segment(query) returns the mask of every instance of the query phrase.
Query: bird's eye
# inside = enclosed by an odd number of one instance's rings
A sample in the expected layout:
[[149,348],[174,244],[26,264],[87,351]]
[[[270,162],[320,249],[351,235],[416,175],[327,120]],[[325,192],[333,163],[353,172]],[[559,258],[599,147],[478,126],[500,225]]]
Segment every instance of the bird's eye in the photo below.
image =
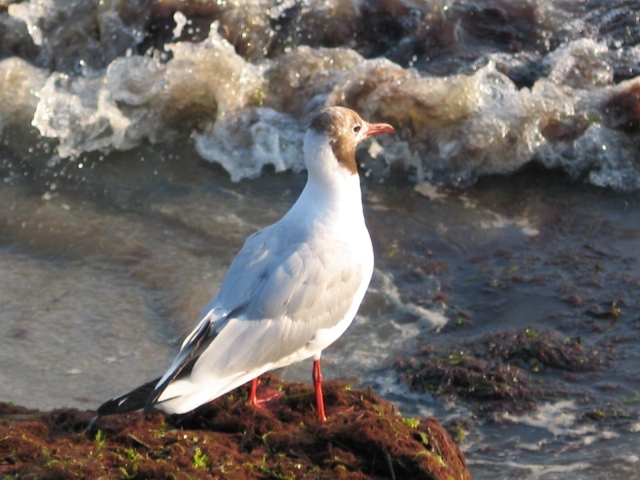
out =
[[361,129],[361,125],[357,124],[353,127],[353,132],[356,133],[358,133]]

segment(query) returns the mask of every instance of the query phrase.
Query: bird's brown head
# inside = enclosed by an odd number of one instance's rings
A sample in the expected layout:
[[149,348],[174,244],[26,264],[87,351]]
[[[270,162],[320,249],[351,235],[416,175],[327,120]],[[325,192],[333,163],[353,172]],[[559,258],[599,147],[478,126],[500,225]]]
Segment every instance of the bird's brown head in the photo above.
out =
[[357,173],[357,166],[355,158],[355,150],[357,145],[365,139],[375,135],[396,132],[391,125],[383,123],[369,123],[365,121],[353,110],[343,107],[334,106],[325,109],[316,116],[311,123],[310,128],[318,133],[329,137],[332,150],[339,163],[353,174]]

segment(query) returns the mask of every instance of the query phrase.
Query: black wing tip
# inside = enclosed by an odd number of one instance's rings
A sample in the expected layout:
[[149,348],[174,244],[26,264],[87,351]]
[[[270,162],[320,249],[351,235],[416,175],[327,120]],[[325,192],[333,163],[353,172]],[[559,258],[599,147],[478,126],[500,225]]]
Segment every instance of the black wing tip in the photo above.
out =
[[128,413],[139,410],[143,410],[145,415],[151,412],[157,403],[159,398],[170,383],[184,371],[190,371],[200,354],[203,347],[203,340],[209,335],[211,324],[210,322],[203,322],[193,334],[187,349],[183,349],[179,352],[179,356],[183,354],[183,350],[186,354],[181,362],[167,378],[159,385],[161,377],[146,383],[128,393],[109,400],[102,404],[96,411],[98,417],[106,416],[116,414]]
[[117,401],[119,397],[117,398],[111,399],[105,402],[97,408],[96,412],[96,416],[99,417],[107,416],[119,413],[118,408],[118,403]]
[[128,393],[109,400],[103,403],[96,411],[96,416],[101,417],[116,414],[121,414],[128,413],[139,410],[145,409],[145,413],[147,413],[147,406],[151,403],[150,411],[154,402],[150,402],[152,394],[160,378],[158,378],[140,386]]

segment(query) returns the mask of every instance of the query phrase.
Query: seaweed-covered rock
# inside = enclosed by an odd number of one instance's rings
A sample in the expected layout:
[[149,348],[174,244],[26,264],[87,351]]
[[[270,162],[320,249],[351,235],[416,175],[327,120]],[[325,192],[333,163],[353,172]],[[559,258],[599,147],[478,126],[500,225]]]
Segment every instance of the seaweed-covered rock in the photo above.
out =
[[544,368],[552,368],[569,371],[594,371],[603,365],[604,359],[598,349],[584,347],[579,338],[567,338],[552,330],[545,330],[539,333],[528,328],[521,332],[499,332],[489,335],[483,343],[483,347],[488,349],[490,354],[498,357],[506,362],[516,364],[535,373]]
[[318,423],[312,409],[314,395],[311,387],[303,384],[283,384],[275,376],[267,376],[268,388],[280,390],[283,395],[259,408],[246,406],[244,396],[237,391],[214,401],[185,418],[171,418],[161,414],[116,416],[99,419],[91,433],[82,433],[93,413],[69,409],[41,412],[0,403],[0,478],[175,478],[180,479],[217,478],[252,479],[259,478],[418,479],[470,479],[463,455],[435,418],[405,420],[395,412],[393,406],[368,392],[348,389],[339,383],[328,383],[325,390],[327,404],[332,406],[327,423]]
[[511,412],[522,412],[532,410],[540,400],[554,398],[566,390],[566,386],[555,379],[542,381],[535,375],[547,372],[585,372],[596,371],[607,362],[599,349],[582,345],[580,339],[564,337],[554,330],[544,330],[540,332],[528,328],[518,332],[497,332],[455,347],[427,345],[411,357],[396,360],[395,367],[404,382],[415,390],[427,391],[445,397],[457,397],[470,404],[472,409],[480,411],[492,411],[507,410]]

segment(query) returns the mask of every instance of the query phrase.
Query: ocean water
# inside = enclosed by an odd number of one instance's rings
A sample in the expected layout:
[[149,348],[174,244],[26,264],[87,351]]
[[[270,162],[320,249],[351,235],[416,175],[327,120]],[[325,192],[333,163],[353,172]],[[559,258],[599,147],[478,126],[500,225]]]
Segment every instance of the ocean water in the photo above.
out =
[[[637,372],[640,335],[640,82],[640,2],[634,1],[289,1],[215,2],[163,1],[31,0],[4,3],[0,10],[0,328],[0,399],[43,409],[69,406],[88,409],[163,372],[202,308],[217,289],[228,264],[249,234],[277,220],[293,203],[306,181],[300,145],[309,119],[324,106],[338,104],[356,109],[368,120],[393,123],[398,134],[379,137],[358,149],[366,216],[376,251],[376,271],[364,304],[349,331],[323,354],[324,375],[366,386],[395,403],[404,415],[434,415],[464,431],[462,443],[473,478],[576,478],[629,479],[639,477],[640,385]],[[567,339],[576,339],[603,359],[598,370],[571,372],[550,369],[533,377],[539,382],[554,382],[563,393],[521,413],[500,408],[486,413],[464,400],[409,390],[394,368],[396,359],[410,357],[427,344],[463,349],[495,332],[515,332],[552,330]],[[311,364],[304,362],[279,372],[286,379],[308,381]]]

